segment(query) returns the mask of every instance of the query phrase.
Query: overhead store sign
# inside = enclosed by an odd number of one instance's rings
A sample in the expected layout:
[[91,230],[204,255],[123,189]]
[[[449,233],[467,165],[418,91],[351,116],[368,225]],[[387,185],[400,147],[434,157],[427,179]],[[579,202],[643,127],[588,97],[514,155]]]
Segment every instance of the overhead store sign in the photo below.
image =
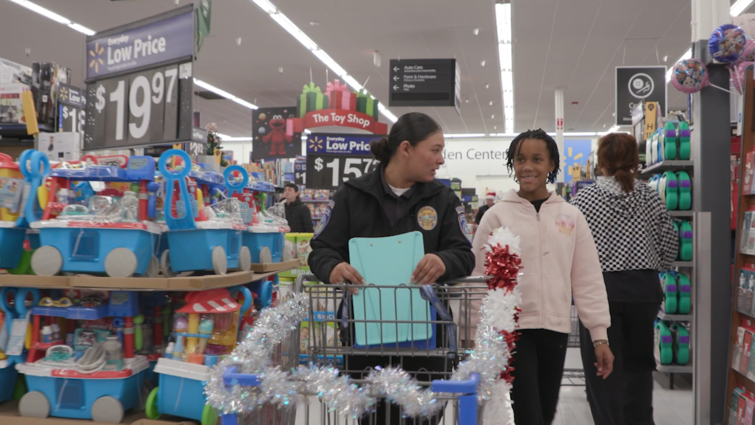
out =
[[666,116],[667,99],[666,66],[629,67],[616,67],[615,86],[615,124],[622,126],[632,125],[632,112],[637,104],[642,101],[651,102],[658,102],[662,115]]
[[457,61],[453,59],[403,59],[390,61],[389,98],[389,106],[404,107],[418,107],[427,106],[431,107],[454,106],[458,109],[460,105],[460,73]]
[[370,149],[370,141],[381,139],[381,135],[325,134],[313,134],[308,135],[306,153],[307,151],[305,168],[307,188],[316,189],[336,189],[348,180],[358,178],[375,169],[379,166],[379,162],[373,158]]
[[87,43],[87,79],[100,78],[106,76],[194,56],[194,13],[192,8],[187,8],[181,13],[170,12],[170,17],[160,18],[161,15],[111,30],[89,37]]
[[379,122],[369,115],[360,112],[338,109],[323,109],[307,113],[303,118],[291,118],[290,121],[293,121],[293,128],[296,133],[304,130],[302,129],[308,129],[327,126],[339,126],[355,128],[378,134],[387,132],[387,124]]
[[[192,98],[193,94],[193,7],[190,5],[149,19],[100,33],[88,39],[87,47],[102,48],[101,42],[111,43],[108,55],[123,58],[126,54],[131,60],[109,68],[100,64],[99,59],[88,61],[86,123],[83,150],[93,150],[168,144],[191,141],[193,124]],[[176,37],[187,37],[188,48],[178,46],[185,41],[178,41]],[[89,58],[96,57],[100,53],[94,53],[90,50]],[[118,55],[112,49],[117,46],[121,49]],[[144,42],[149,42],[151,47],[144,47]]]

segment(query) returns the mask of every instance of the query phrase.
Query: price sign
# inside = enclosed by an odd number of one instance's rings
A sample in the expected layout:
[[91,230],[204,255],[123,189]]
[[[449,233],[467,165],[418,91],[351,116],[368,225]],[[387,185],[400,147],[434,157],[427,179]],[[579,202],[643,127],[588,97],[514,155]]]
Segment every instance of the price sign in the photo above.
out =
[[86,127],[83,146],[84,150],[105,149],[188,142],[192,139],[193,55],[193,43],[186,38],[193,38],[194,21],[192,7],[188,6],[144,21],[97,33],[87,38],[87,84]]
[[81,89],[60,82],[58,90],[58,125],[57,127],[59,132],[74,132],[83,133],[85,124],[85,111],[86,99]]
[[358,178],[378,168],[380,162],[372,158],[369,146],[371,141],[380,139],[381,135],[368,136],[345,134],[310,134],[307,141],[306,180],[306,188],[319,189],[336,189],[348,180]]
[[306,162],[302,161],[297,161],[294,165],[294,178],[295,184],[300,185],[306,185]]

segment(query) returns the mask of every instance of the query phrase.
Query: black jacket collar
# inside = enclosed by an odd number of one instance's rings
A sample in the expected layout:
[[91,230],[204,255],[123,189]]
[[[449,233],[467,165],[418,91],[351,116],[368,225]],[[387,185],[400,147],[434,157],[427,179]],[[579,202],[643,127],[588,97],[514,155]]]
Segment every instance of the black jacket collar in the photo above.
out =
[[[375,197],[382,203],[384,191],[383,189],[381,175],[384,171],[384,167],[382,166],[377,169],[357,179],[348,180],[345,184],[353,187],[367,193],[371,194]],[[442,191],[446,187],[438,181],[434,181],[429,183],[416,183],[414,192],[410,199],[412,205],[422,199],[434,196]]]
[[295,207],[299,205],[303,204],[303,203],[299,197],[297,196],[296,200],[294,202],[288,203],[287,201],[286,206],[289,207]]

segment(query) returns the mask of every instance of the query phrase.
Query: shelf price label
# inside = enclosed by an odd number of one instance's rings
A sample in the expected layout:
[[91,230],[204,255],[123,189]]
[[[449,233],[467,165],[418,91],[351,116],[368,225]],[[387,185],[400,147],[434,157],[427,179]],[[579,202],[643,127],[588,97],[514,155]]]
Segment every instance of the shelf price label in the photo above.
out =
[[306,185],[306,161],[296,161],[294,164],[294,170],[295,184],[300,185]]
[[86,99],[82,90],[77,87],[60,83],[58,89],[58,132],[76,132],[83,133],[85,125],[85,111]]
[[342,134],[310,134],[307,141],[307,158],[305,168],[306,188],[335,190],[348,180],[359,178],[379,167],[379,161],[372,158],[369,146],[370,141],[380,139],[381,135],[369,136]]
[[191,96],[193,85],[190,71],[182,71],[192,65],[188,63],[143,71],[124,76],[98,81],[88,85],[87,91],[90,101],[87,106],[87,129],[84,141],[84,150],[130,146],[143,146],[191,139]]

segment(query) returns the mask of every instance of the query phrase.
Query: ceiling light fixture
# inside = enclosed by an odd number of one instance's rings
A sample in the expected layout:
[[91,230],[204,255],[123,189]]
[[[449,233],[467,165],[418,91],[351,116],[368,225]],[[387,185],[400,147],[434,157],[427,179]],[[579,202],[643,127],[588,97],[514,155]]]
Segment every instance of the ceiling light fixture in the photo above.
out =
[[444,134],[444,138],[448,139],[469,138],[483,138],[487,136],[488,135],[483,133],[475,134],[469,133],[471,134]]
[[501,86],[503,102],[505,129],[506,133],[514,133],[514,113],[513,90],[512,30],[511,9],[511,4],[509,0],[503,0],[504,2],[495,4],[495,10],[498,42],[499,64],[501,72]]
[[251,103],[237,97],[228,92],[227,92],[212,85],[201,80],[194,78],[194,84],[200,87],[217,94],[227,99],[235,102],[250,109],[255,110],[259,108]]
[[[34,11],[48,18],[67,25],[73,29],[87,35],[94,35],[96,32],[81,25],[74,23],[66,18],[54,13],[31,2],[26,0],[9,0],[11,1],[25,7],[30,10]],[[235,102],[250,109],[258,109],[257,106],[203,81],[195,78],[194,80],[194,84],[205,89]],[[267,0],[257,0],[263,2]]]
[[[739,16],[753,4],[755,0],[737,0],[730,8],[730,16],[735,17]],[[685,59],[688,59],[692,57],[692,52],[689,48],[675,63]],[[667,83],[671,81],[673,74],[673,67],[668,69],[666,75],[666,79]]]
[[91,35],[95,34],[95,31],[81,25],[73,22],[68,19],[30,1],[24,0],[10,0],[10,1],[46,17],[57,22],[70,27],[73,29],[86,35]]
[[[272,3],[268,0],[249,0],[257,5],[284,29],[300,42],[304,47],[310,51],[347,84],[357,91],[365,89],[354,77],[350,75],[323,50]],[[380,113],[385,117],[392,122],[396,122],[398,118],[380,103],[378,108]]]

